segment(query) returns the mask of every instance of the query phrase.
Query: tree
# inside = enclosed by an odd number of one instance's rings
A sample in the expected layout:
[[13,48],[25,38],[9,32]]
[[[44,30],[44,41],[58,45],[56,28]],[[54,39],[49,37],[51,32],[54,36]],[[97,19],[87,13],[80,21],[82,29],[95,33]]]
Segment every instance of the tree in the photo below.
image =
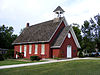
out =
[[82,38],[81,31],[79,28],[79,24],[77,24],[73,23],[72,26],[73,24],[73,28],[77,38],[81,46],[82,42]]
[[5,25],[1,25],[3,26],[0,26],[0,48],[4,48],[11,49],[13,48],[12,43],[12,42],[16,39],[17,35],[13,34],[13,30],[14,32],[13,27],[6,27]]
[[95,50],[95,41],[92,39],[94,39],[93,35],[94,37],[92,30],[93,29],[89,22],[87,20],[83,22],[85,23],[83,24],[81,29],[82,31],[83,36],[82,37],[82,49],[88,52],[91,52]]
[[97,15],[93,17],[95,18],[91,18],[90,21],[92,27],[91,27],[93,32],[95,43],[96,43],[99,50],[100,50],[100,46],[99,48],[100,44],[100,14]]

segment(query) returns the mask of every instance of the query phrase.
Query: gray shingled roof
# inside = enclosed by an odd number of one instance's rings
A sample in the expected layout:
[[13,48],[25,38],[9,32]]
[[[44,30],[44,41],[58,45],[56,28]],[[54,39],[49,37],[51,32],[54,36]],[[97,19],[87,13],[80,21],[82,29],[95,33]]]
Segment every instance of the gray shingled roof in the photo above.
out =
[[59,5],[53,12],[60,11],[65,12]]
[[44,22],[34,25],[30,26],[25,28],[22,32],[13,43],[14,44],[18,44],[27,43],[31,43],[36,42],[34,43],[38,42],[37,43],[40,41],[43,41],[41,42],[50,40],[51,37],[57,28],[61,21],[60,19],[58,22],[53,22],[53,20],[51,20],[49,21]]
[[56,40],[55,39],[55,43],[50,47],[52,48],[56,47],[60,47],[64,40],[68,32],[69,32],[70,26],[67,26],[63,28],[63,29]]
[[[50,40],[50,39],[54,33],[61,22],[63,18],[62,18],[57,22],[56,22],[53,20],[48,21],[44,22],[34,25],[24,28],[24,30],[22,32],[13,43],[14,44],[18,44],[33,43],[38,43],[43,42],[41,43],[45,42],[49,42]],[[67,26],[63,27],[57,35],[57,36],[53,42],[51,46],[51,48],[53,48],[60,47],[64,40],[70,28],[70,26]]]

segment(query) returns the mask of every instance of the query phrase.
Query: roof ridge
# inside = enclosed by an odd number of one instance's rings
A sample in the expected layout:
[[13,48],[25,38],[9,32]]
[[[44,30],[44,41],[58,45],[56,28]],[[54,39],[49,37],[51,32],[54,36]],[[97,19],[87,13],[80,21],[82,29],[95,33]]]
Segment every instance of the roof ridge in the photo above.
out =
[[50,20],[46,21],[34,24],[30,26],[28,27],[30,27],[43,24],[44,23],[53,21],[54,20]]
[[[30,27],[43,24],[44,23],[50,22],[54,20],[55,18],[54,19],[42,22],[34,24],[35,25],[28,26]],[[63,17],[59,17],[62,19],[57,22],[64,20],[63,19],[65,18]],[[56,21],[55,23],[57,23]]]

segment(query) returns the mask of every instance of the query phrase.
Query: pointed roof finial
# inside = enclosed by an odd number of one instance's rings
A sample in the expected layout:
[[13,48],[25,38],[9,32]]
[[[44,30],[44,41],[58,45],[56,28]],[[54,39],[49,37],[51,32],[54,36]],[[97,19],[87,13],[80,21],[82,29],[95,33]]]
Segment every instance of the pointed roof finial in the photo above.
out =
[[54,13],[58,14],[58,17],[61,17],[61,13],[62,15],[65,11],[59,6],[52,12],[56,12]]

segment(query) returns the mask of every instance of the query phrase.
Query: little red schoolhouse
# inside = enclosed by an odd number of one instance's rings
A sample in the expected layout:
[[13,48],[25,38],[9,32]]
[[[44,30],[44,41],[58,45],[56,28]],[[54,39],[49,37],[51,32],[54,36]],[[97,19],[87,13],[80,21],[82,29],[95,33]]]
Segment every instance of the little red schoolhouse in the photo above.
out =
[[30,56],[38,56],[42,58],[57,58],[55,57],[64,58],[70,58],[77,57],[77,48],[80,48],[80,44],[79,43],[72,27],[68,25],[66,20],[64,16],[63,18],[62,15],[65,11],[59,6],[53,11],[58,15],[58,17],[53,19],[53,20],[46,21],[38,24],[32,25],[30,26],[28,22],[26,25],[26,26],[22,32],[13,43],[14,47],[14,57],[18,58],[17,52],[23,53],[24,58],[30,58]]

